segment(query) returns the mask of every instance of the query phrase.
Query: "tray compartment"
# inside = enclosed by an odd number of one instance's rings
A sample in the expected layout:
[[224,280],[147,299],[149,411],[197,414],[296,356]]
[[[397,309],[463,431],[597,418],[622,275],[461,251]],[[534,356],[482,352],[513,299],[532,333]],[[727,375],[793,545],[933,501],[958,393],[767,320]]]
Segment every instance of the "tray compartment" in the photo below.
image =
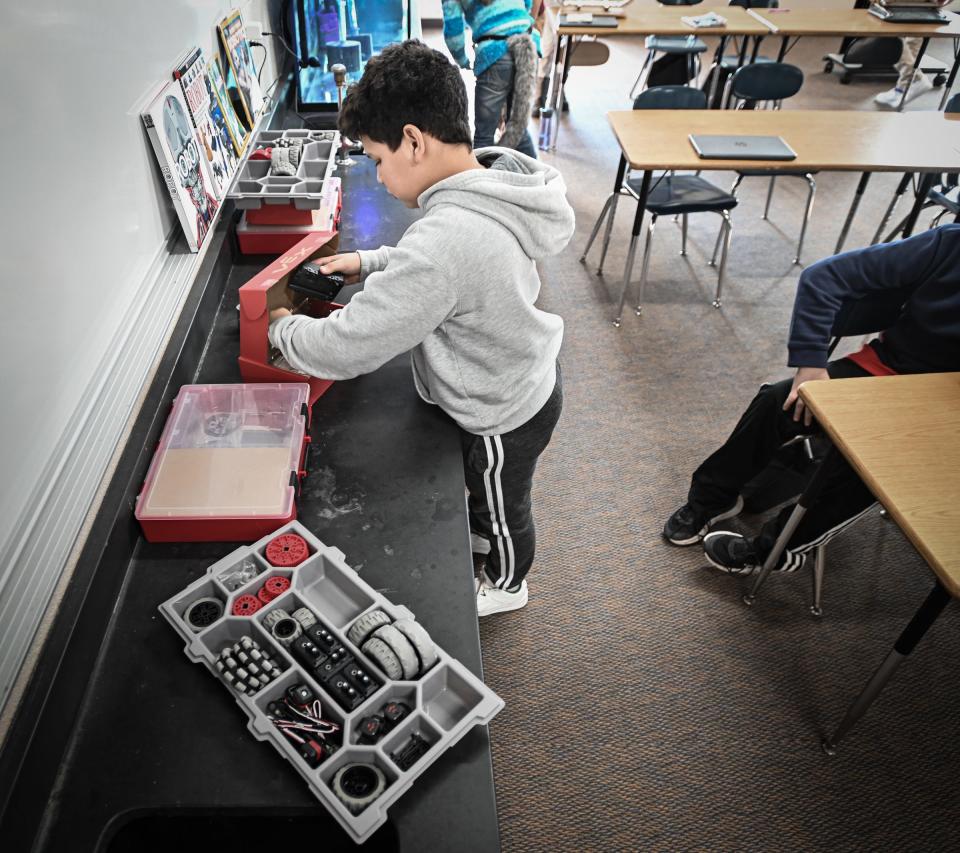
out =
[[321,554],[319,559],[301,566],[294,583],[300,594],[315,604],[317,613],[335,629],[342,630],[373,605],[375,598],[358,584],[359,579],[353,570],[345,568],[325,554]]
[[451,666],[446,665],[442,662],[423,678],[422,704],[423,710],[429,718],[443,729],[449,731],[468,716],[481,702],[483,695]]
[[[354,818],[362,817],[367,811],[382,812],[387,798],[399,777],[399,771],[376,750],[355,746],[348,746],[340,749],[332,758],[319,768],[319,777],[322,783],[331,793],[337,805]],[[383,775],[384,788],[375,799],[361,807],[355,798],[353,807],[348,806],[334,791],[335,780],[340,770],[348,765],[374,765]],[[356,786],[352,786],[354,796],[359,792]]]
[[[210,579],[198,585],[191,586],[187,592],[175,600],[173,604],[173,609],[177,616],[183,623],[189,633],[198,634],[209,628],[227,614],[227,599],[224,591],[219,584]],[[218,602],[220,606],[220,616],[211,619],[215,612],[213,602]],[[200,624],[209,620],[208,624]]]
[[246,555],[215,573],[215,578],[219,585],[228,593],[240,592],[241,588],[253,585],[256,579],[263,577],[263,573],[269,569],[268,564],[255,553]]
[[[407,772],[429,756],[435,746],[442,740],[442,733],[423,714],[412,714],[402,722],[383,739],[381,749],[391,763],[401,772]],[[401,767],[399,762],[403,759],[401,751],[410,744],[414,736],[423,740],[427,745],[425,752],[406,766]]]
[[[416,683],[408,682],[388,682],[388,688],[372,695],[365,703],[357,708],[353,720],[349,736],[350,743],[357,745],[376,745],[381,743],[387,738],[391,737],[395,731],[418,712]],[[363,738],[362,726],[366,719],[374,715],[381,715],[385,704],[396,702],[404,704],[409,709],[409,713],[393,727],[386,730],[378,737],[372,741]]]

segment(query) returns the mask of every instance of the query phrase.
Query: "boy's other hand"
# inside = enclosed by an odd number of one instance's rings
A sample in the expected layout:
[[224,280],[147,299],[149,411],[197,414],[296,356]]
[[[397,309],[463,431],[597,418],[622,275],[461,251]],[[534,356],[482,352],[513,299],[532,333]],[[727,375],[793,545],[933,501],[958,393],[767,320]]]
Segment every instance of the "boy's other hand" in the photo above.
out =
[[807,381],[830,379],[827,368],[801,367],[797,371],[789,394],[783,406],[783,411],[789,411],[793,406],[793,420],[798,423],[802,418],[805,426],[810,426],[813,419],[812,415],[798,395],[799,387]]
[[287,316],[291,316],[292,312],[288,309],[283,307],[279,307],[270,311],[270,321],[272,322]]
[[361,268],[360,254],[355,251],[350,253],[337,254],[322,260],[320,270],[323,274],[341,273],[346,277],[347,284],[352,284],[359,280]]

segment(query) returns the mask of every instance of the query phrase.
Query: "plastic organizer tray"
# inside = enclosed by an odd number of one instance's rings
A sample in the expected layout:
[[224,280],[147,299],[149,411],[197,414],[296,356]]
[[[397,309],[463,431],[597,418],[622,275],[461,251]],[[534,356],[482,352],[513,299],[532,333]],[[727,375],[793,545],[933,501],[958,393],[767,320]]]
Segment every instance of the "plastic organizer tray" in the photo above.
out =
[[136,504],[135,515],[149,541],[252,541],[296,517],[295,498],[304,475],[310,413],[309,403],[310,385],[300,382],[256,384],[184,385],[178,391]]
[[[323,187],[335,166],[335,156],[340,143],[340,135],[338,131],[285,130],[281,131],[261,131],[256,135],[240,168],[228,197],[234,199],[238,209],[258,209],[263,205],[287,205],[292,202],[295,208],[302,210],[321,208]],[[271,147],[281,138],[299,138],[305,140],[296,176],[270,176],[270,160],[250,159],[249,155],[257,149]]]
[[475,725],[489,723],[505,703],[464,666],[435,645],[407,608],[395,605],[359,578],[338,549],[323,543],[295,521],[247,547],[241,547],[210,567],[204,576],[161,605],[159,610],[186,642],[185,653],[225,683],[249,718],[248,728],[257,739],[268,741],[291,763],[355,842],[361,843],[386,821],[388,808],[413,785],[415,779]]

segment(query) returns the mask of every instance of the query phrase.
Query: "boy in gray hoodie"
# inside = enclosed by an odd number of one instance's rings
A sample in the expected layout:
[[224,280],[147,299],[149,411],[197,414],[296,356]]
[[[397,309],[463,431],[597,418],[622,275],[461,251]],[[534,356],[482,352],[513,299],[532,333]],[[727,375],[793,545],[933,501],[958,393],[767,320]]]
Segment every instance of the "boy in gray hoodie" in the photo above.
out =
[[339,121],[342,133],[361,142],[377,166],[378,179],[394,197],[425,214],[407,230],[397,246],[340,254],[328,259],[321,271],[366,277],[365,286],[345,308],[322,320],[296,315],[282,308],[273,310],[269,338],[296,370],[323,378],[348,379],[372,371],[400,353],[411,350],[415,385],[423,400],[439,405],[460,429],[474,553],[488,553],[478,591],[479,616],[521,608],[527,603],[526,575],[534,558],[535,538],[530,492],[537,459],[549,442],[562,408],[562,386],[558,358],[564,321],[534,306],[541,286],[534,260],[559,252],[573,235],[574,217],[562,178],[555,169],[516,152],[498,148],[472,150],[466,92],[459,70],[440,53],[415,40],[388,47],[368,62],[361,80],[349,90]]

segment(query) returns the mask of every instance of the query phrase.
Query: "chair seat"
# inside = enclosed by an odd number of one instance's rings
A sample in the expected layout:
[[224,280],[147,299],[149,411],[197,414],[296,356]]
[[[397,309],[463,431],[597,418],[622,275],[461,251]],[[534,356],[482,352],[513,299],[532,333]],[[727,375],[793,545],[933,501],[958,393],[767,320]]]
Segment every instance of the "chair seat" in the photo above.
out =
[[809,174],[810,175],[818,174],[818,171],[802,170],[795,170],[749,169],[747,170],[738,170],[736,174],[746,177],[768,177],[791,176],[804,177]]
[[[693,175],[670,175],[654,181],[655,186],[651,187],[647,201],[647,208],[653,215],[664,215],[704,212],[718,212],[734,208],[738,202],[736,197],[699,176]],[[642,182],[641,178],[632,178],[627,181],[627,185],[634,195],[639,196]]]
[[669,54],[698,54],[707,51],[707,45],[700,38],[693,36],[661,36],[651,35],[646,38],[645,43],[646,50]]
[[[736,70],[739,64],[739,57],[735,55],[733,56],[725,56],[721,57],[719,64],[724,70]],[[776,61],[772,58],[764,56],[757,56],[754,62],[757,63],[772,63]]]

